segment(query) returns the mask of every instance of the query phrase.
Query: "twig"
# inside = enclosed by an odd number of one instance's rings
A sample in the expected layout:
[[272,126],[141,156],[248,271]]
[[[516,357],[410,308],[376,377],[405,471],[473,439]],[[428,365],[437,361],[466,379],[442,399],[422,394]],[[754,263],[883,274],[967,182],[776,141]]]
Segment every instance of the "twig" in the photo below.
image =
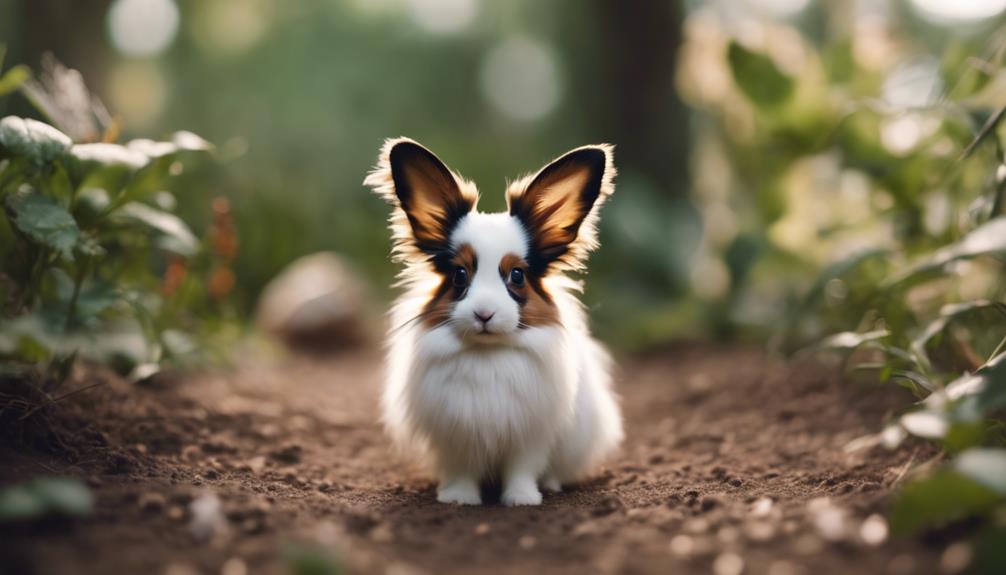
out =
[[72,396],[105,384],[105,382],[101,381],[67,393],[58,397],[53,398],[46,402],[37,405],[19,418],[19,421],[22,421],[41,409],[64,400]]

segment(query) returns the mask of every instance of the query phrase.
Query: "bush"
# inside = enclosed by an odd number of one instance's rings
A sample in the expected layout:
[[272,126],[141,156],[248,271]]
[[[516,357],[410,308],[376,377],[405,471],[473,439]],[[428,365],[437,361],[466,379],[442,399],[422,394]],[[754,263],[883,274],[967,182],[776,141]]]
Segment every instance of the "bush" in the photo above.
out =
[[[1006,302],[1006,229],[1005,103],[1000,86],[1006,78],[1002,50],[984,50],[984,56],[968,57],[967,45],[949,46],[928,90],[939,96],[905,104],[881,93],[897,75],[896,64],[877,70],[858,62],[849,39],[813,46],[789,28],[766,30],[764,46],[747,46],[704,24],[694,33],[690,43],[721,53],[731,86],[721,93],[691,87],[693,103],[705,110],[713,128],[706,133],[707,149],[721,150],[734,170],[728,194],[707,201],[725,203],[741,214],[741,231],[732,242],[754,239],[761,252],[745,275],[734,274],[734,310],[744,320],[744,303],[776,297],[769,307],[789,317],[775,337],[776,347],[789,352],[816,340],[811,350],[829,349],[844,354],[853,373],[909,387],[921,400],[876,437],[862,439],[859,445],[896,445],[909,434],[940,442],[949,456],[947,462],[920,466],[905,486],[893,510],[892,527],[903,534],[967,521],[978,529],[976,566],[1003,565],[1006,556],[998,546],[984,544],[1006,535]],[[724,242],[722,257],[729,263],[732,243]],[[785,65],[794,54],[803,57],[799,67]],[[790,286],[806,285],[801,294]],[[694,71],[709,76],[707,67]]]
[[[209,143],[189,132],[178,132],[166,141],[138,139],[122,144],[112,143],[119,128],[112,123],[99,132],[105,141],[76,141],[55,126],[32,119],[9,116],[0,120],[0,238],[0,358],[37,361],[77,354],[110,364],[122,373],[138,378],[152,374],[164,360],[194,358],[202,351],[196,340],[212,332],[226,308],[224,300],[235,282],[229,266],[238,248],[226,200],[214,200],[215,222],[204,238],[199,238],[173,211],[178,201],[169,189],[175,177],[213,150]],[[20,85],[48,116],[65,118],[74,111],[55,107],[43,83],[31,82],[18,67],[0,78],[0,86],[8,92]],[[89,101],[79,106],[75,118],[92,128],[98,122],[89,115],[99,105]],[[70,73],[58,65],[50,73]]]

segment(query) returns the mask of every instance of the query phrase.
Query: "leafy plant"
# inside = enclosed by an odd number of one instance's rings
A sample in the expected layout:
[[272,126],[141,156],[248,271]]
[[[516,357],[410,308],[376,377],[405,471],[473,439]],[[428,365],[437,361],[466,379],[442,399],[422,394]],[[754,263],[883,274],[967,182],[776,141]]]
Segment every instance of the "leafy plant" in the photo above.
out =
[[0,522],[35,519],[51,515],[78,516],[86,516],[92,514],[94,505],[93,496],[88,488],[78,480],[70,478],[49,477],[36,479],[30,482],[13,486],[0,490]]
[[[149,376],[164,359],[179,359],[197,349],[190,334],[203,334],[221,310],[220,303],[230,289],[211,280],[230,265],[237,249],[232,226],[226,227],[229,209],[223,200],[224,213],[202,240],[173,211],[178,200],[167,188],[186,165],[209,153],[213,146],[190,132],[178,132],[165,142],[139,138],[126,143],[75,141],[55,126],[28,118],[9,116],[0,120],[0,258],[0,318],[0,357],[33,361],[76,354],[108,363],[135,378]],[[78,133],[90,133],[78,126],[91,121],[87,115],[99,105],[80,105],[84,118],[77,114]],[[46,99],[43,85],[30,81],[36,101],[56,102],[59,98]],[[47,115],[73,119],[75,112],[49,107]],[[106,129],[103,136],[110,140],[115,134]]]
[[[1004,164],[1006,103],[1000,87],[1006,79],[1006,35],[996,34],[981,57],[965,58],[967,45],[945,50],[943,66],[933,68],[934,96],[907,104],[885,99],[884,86],[897,80],[898,64],[881,65],[854,57],[856,36],[815,46],[789,29],[765,29],[764,43],[746,46],[726,35],[698,38],[705,49],[722,50],[732,87],[691,93],[693,104],[707,111],[715,129],[707,133],[737,173],[719,180],[735,186],[706,201],[720,211],[725,199],[743,225],[737,239],[756,236],[763,247],[752,271],[733,275],[732,304],[776,299],[773,309],[787,318],[776,331],[774,345],[780,350],[831,350],[844,356],[851,372],[910,388],[920,401],[897,418],[877,442],[893,444],[910,435],[941,443],[946,459],[919,467],[903,489],[892,511],[892,527],[903,534],[967,521],[975,530],[976,564],[1001,565],[1006,559],[1000,547],[981,543],[1006,532],[1006,238],[1006,168]],[[720,240],[727,264],[732,245]],[[800,67],[792,65],[793,53],[802,56]]]

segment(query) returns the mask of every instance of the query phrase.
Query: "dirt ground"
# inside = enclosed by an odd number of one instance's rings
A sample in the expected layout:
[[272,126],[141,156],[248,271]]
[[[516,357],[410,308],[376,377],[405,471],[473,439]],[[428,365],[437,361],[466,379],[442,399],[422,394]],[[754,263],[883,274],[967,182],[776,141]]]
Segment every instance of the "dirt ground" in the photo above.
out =
[[62,474],[84,478],[96,495],[97,508],[92,518],[0,526],[0,572],[14,574],[139,573],[156,574],[288,572],[288,553],[307,544],[327,550],[353,573],[423,574],[466,573],[770,573],[774,575],[845,573],[925,573],[938,571],[939,551],[912,539],[883,538],[883,522],[869,516],[886,511],[894,486],[910,465],[934,456],[930,448],[909,442],[893,453],[880,447],[851,453],[843,449],[853,439],[881,428],[885,419],[911,399],[894,388],[867,388],[842,381],[837,369],[808,361],[787,365],[770,360],[757,349],[683,345],[623,361],[617,380],[627,425],[627,440],[618,458],[585,484],[547,497],[539,508],[459,507],[436,503],[433,482],[414,467],[393,457],[376,419],[381,355],[368,349],[330,359],[249,360],[239,371],[164,378],[133,386],[111,376],[84,369],[69,388],[100,379],[105,385],[71,396],[54,408],[67,433],[59,442],[36,433],[3,435],[0,450],[0,486],[40,475]]

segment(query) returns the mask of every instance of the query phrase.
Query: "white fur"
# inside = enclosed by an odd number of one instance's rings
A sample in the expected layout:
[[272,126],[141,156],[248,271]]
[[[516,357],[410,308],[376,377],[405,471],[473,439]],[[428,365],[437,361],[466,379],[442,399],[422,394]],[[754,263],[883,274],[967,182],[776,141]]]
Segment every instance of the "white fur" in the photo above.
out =
[[[439,480],[438,500],[451,503],[480,504],[479,482],[496,477],[503,481],[503,502],[508,505],[540,505],[539,484],[552,491],[582,478],[618,445],[623,435],[620,413],[610,382],[609,354],[589,335],[584,310],[575,295],[580,285],[557,273],[543,279],[559,310],[559,326],[519,327],[520,308],[510,297],[498,272],[499,259],[510,252],[527,258],[528,237],[520,222],[506,213],[485,214],[473,210],[458,223],[450,238],[453,248],[466,243],[474,248],[479,263],[466,296],[455,305],[449,321],[432,329],[417,320],[439,279],[431,272],[421,273],[415,265],[402,282],[406,289],[393,308],[388,354],[388,374],[382,402],[384,424],[399,446],[429,460]],[[475,317],[475,311],[494,316],[484,327]]]

